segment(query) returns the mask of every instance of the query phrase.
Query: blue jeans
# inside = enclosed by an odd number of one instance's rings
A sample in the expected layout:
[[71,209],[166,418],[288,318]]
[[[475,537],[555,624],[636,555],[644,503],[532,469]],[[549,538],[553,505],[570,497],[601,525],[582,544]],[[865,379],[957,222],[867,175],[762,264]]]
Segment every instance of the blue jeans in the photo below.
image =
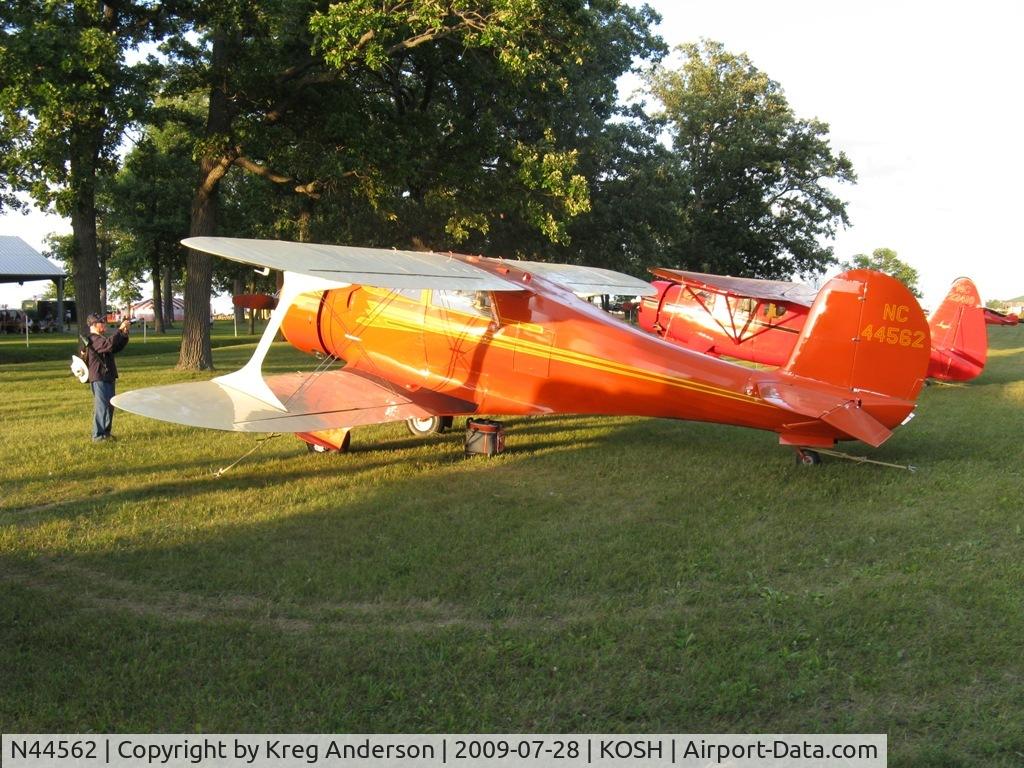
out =
[[115,394],[115,382],[97,381],[90,384],[94,395],[94,421],[92,437],[96,440],[110,435],[112,426],[113,410],[110,401]]

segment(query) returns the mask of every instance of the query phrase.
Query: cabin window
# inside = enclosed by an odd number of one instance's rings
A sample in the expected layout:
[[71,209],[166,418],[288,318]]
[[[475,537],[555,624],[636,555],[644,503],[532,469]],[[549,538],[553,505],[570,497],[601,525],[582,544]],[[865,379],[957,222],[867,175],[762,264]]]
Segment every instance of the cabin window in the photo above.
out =
[[444,290],[433,290],[431,298],[432,305],[443,309],[477,316],[491,320],[495,319],[494,315],[492,298],[490,292],[484,291]]

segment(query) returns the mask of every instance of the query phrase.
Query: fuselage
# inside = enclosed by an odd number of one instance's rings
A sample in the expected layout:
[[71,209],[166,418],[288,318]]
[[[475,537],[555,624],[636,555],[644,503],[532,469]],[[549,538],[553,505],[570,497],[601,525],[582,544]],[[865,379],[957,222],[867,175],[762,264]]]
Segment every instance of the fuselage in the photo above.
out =
[[[476,403],[481,414],[514,414],[558,413],[652,416],[733,424],[777,432],[787,442],[822,445],[848,436],[818,419],[796,418],[793,412],[772,404],[759,394],[759,385],[772,378],[772,372],[761,372],[684,349],[628,325],[584,301],[562,287],[516,268],[515,263],[466,257],[472,264],[524,285],[525,290],[474,292],[443,290],[392,290],[356,285],[302,296],[285,317],[282,329],[291,344],[309,353],[331,355],[345,361],[347,369],[363,371],[411,391],[424,388]],[[901,423],[913,406],[879,404],[872,414],[889,427]]]

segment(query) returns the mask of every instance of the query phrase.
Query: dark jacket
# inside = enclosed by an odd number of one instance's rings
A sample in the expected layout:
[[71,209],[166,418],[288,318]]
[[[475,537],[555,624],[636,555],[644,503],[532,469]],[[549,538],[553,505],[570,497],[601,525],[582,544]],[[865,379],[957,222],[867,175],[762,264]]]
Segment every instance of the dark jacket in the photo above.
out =
[[118,330],[108,338],[100,334],[90,333],[88,337],[90,342],[86,360],[89,372],[88,381],[92,382],[101,381],[114,382],[118,377],[114,355],[125,347],[129,339],[128,335]]

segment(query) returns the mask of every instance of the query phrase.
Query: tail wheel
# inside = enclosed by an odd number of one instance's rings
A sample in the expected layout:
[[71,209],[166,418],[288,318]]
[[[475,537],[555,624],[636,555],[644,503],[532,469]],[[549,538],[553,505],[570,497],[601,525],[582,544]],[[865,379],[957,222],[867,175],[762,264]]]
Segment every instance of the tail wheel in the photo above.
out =
[[426,436],[434,434],[441,434],[448,430],[453,424],[453,417],[449,416],[433,416],[424,418],[411,418],[406,421],[407,427],[412,434],[416,436]]
[[310,453],[324,454],[329,453],[345,453],[349,451],[351,440],[351,432],[346,432],[340,444],[336,447],[329,447],[323,444],[318,443],[306,442],[307,451]]
[[797,449],[795,456],[796,463],[799,465],[808,466],[821,465],[821,455],[815,451],[806,449]]

